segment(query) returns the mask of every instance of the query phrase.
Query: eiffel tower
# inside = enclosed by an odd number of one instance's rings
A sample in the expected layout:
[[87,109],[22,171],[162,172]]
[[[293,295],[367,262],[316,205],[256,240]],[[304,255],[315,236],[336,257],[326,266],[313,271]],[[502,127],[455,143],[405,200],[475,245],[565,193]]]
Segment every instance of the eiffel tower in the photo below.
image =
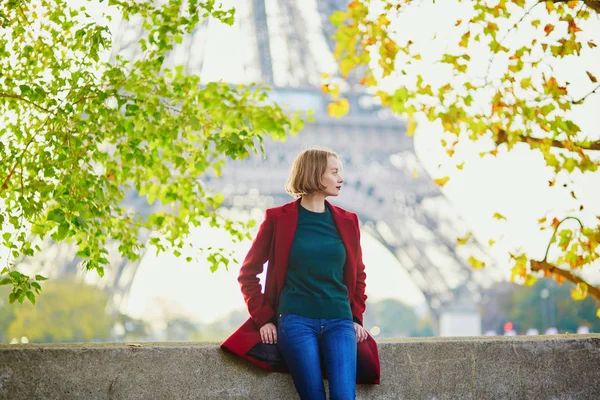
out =
[[[424,296],[435,320],[446,310],[467,309],[473,311],[481,301],[481,289],[501,279],[501,274],[476,241],[458,248],[456,238],[466,233],[467,229],[426,172],[416,155],[413,138],[407,136],[405,123],[384,110],[350,78],[345,88],[351,112],[342,119],[330,118],[327,113],[328,99],[319,90],[322,72],[335,73],[335,61],[332,54],[334,28],[327,18],[336,10],[345,9],[346,0],[249,0],[236,2],[236,24],[232,27],[219,28],[231,35],[238,48],[227,50],[237,56],[234,83],[262,82],[274,88],[271,96],[274,101],[301,110],[314,109],[314,123],[307,124],[304,130],[284,143],[272,142],[265,143],[266,157],[252,156],[242,161],[229,162],[219,178],[208,173],[204,179],[211,188],[226,195],[223,207],[252,210],[276,206],[292,200],[283,189],[293,159],[299,151],[312,145],[327,146],[340,154],[346,177],[343,193],[332,202],[358,213],[364,229],[382,243],[408,272]],[[216,22],[207,20],[201,23],[172,50],[165,61],[165,68],[183,64],[185,72],[206,76],[212,65],[221,65],[212,59],[210,48]],[[119,257],[116,251],[111,251],[111,268],[100,282],[111,292],[117,304],[126,299],[139,264]],[[75,272],[79,261],[75,256],[75,250],[65,245],[53,243],[43,256],[33,260],[38,270],[44,270],[52,277]],[[132,60],[142,55],[137,41],[145,34],[140,20],[120,21],[113,50],[113,58],[117,53]],[[126,201],[144,215],[153,211],[150,205],[135,193],[129,193]],[[466,261],[470,254],[485,260],[489,266],[482,270],[473,270]]]

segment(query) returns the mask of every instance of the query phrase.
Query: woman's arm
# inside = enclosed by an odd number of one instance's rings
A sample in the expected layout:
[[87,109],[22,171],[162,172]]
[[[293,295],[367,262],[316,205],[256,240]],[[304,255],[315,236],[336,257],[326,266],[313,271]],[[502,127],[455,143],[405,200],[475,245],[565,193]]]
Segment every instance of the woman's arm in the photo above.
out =
[[250,314],[256,325],[260,328],[272,318],[275,313],[272,307],[267,303],[264,295],[261,290],[260,280],[257,276],[262,273],[264,264],[268,259],[271,246],[272,235],[274,227],[273,219],[266,210],[264,220],[260,226],[257,234],[252,243],[251,247],[242,264],[238,278],[242,293]]
[[363,323],[363,314],[366,308],[366,302],[367,296],[365,293],[366,285],[365,281],[366,279],[365,266],[362,259],[362,251],[360,241],[360,227],[358,218],[355,213],[355,218],[356,228],[358,232],[357,272],[355,290],[353,295],[352,310],[354,321],[362,325]]

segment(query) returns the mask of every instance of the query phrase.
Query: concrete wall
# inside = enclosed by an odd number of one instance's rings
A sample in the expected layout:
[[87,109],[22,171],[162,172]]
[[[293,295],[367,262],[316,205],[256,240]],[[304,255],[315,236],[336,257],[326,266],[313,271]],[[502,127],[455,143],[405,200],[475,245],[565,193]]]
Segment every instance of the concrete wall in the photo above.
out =
[[[267,373],[233,356],[221,352],[215,344],[165,343],[144,343],[139,347],[122,344],[25,345],[0,345],[0,399],[42,399],[47,400],[86,399],[293,399],[298,398],[289,374]],[[358,386],[358,399],[600,399],[600,335],[557,335],[551,336],[447,338],[379,340],[382,380],[379,386]]]

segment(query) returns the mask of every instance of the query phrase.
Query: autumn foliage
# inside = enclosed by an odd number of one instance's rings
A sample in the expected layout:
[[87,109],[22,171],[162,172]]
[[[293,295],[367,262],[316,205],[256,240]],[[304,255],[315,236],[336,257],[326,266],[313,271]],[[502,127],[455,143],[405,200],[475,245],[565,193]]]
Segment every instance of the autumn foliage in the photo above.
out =
[[[435,7],[439,4],[428,0],[385,0],[379,1],[357,0],[350,3],[346,10],[334,13],[330,19],[337,28],[335,54],[342,77],[348,77],[351,71],[362,73],[360,83],[380,99],[381,104],[409,120],[409,135],[413,130],[416,115],[440,124],[445,134],[442,144],[451,158],[461,141],[491,140],[492,146],[479,156],[496,157],[499,149],[511,150],[516,146],[527,146],[538,153],[556,176],[548,184],[552,187],[558,174],[597,173],[600,162],[595,151],[600,150],[599,132],[584,132],[573,117],[574,110],[599,92],[600,63],[593,65],[590,70],[577,72],[585,87],[573,88],[568,80],[554,72],[553,63],[568,59],[592,55],[599,59],[597,44],[583,29],[584,23],[599,19],[600,1],[483,0],[455,1],[457,5],[471,7],[464,17],[453,22],[458,42],[435,60],[425,60],[420,53],[428,38],[418,37],[403,29],[402,17],[425,5]],[[600,300],[600,290],[581,278],[579,272],[599,259],[600,216],[592,223],[584,224],[578,213],[586,213],[583,203],[572,215],[539,216],[540,229],[549,229],[552,233],[545,257],[539,261],[519,251],[510,255],[513,261],[512,280],[531,286],[541,277],[573,282],[576,286],[572,293],[573,300],[581,300],[589,294]],[[443,63],[450,68],[452,78],[440,84],[419,72],[424,63]],[[472,77],[476,66],[473,47],[486,49],[490,55],[477,79]],[[577,221],[573,229],[567,229],[561,223],[566,220]],[[450,177],[439,177],[434,182],[443,187]],[[560,255],[549,259],[550,248],[559,249]],[[474,268],[485,266],[475,259],[469,261]],[[389,81],[401,83],[390,86]]]

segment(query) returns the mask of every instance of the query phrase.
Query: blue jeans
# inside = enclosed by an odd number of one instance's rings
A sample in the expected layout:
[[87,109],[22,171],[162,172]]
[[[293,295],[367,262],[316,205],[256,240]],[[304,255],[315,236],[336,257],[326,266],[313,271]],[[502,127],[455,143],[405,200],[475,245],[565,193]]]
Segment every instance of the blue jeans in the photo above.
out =
[[357,346],[355,329],[353,321],[349,319],[314,319],[291,314],[278,315],[278,333],[277,342],[284,359],[292,376],[297,391],[303,400],[325,400],[326,396],[321,368],[321,354],[329,383],[330,400],[354,400],[356,389]]

